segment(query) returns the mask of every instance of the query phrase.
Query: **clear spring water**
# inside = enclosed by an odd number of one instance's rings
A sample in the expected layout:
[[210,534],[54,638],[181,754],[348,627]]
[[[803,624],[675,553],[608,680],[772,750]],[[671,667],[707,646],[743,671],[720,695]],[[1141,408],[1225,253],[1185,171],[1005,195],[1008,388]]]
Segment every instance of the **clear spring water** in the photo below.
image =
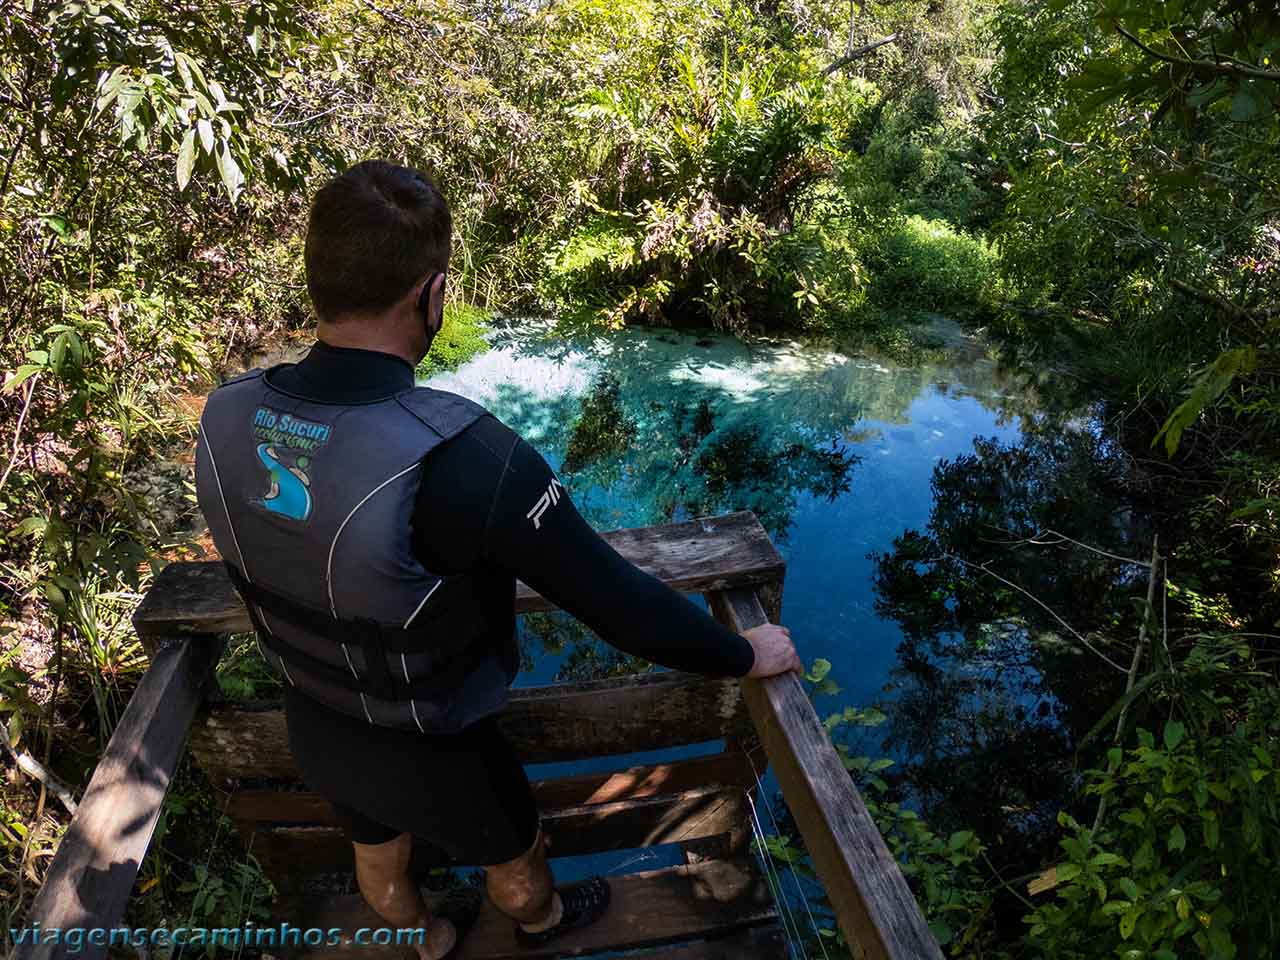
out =
[[[871,704],[880,694],[900,641],[898,624],[878,618],[873,608],[871,552],[887,550],[904,529],[922,526],[930,516],[932,471],[941,460],[971,452],[975,436],[1016,442],[1028,401],[1003,389],[980,344],[953,330],[948,361],[907,367],[785,340],[748,346],[731,337],[640,328],[576,343],[547,338],[544,326],[528,322],[496,330],[492,349],[453,372],[432,377],[429,385],[472,397],[535,445],[557,471],[578,508],[597,529],[639,526],[745,509],[756,511],[787,561],[783,614],[805,662],[828,658],[844,691],[822,707]],[[591,675],[591,666],[569,663],[575,644],[541,644],[526,634],[526,666],[520,684]],[[596,645],[585,635],[575,645]]]
[[[434,376],[428,383],[478,400],[538,448],[551,463],[582,513],[599,529],[646,525],[749,508],[759,516],[788,563],[782,614],[806,663],[825,657],[842,691],[818,699],[820,713],[881,702],[898,659],[903,627],[876,612],[874,553],[888,552],[905,530],[925,527],[934,504],[933,471],[944,461],[974,452],[975,438],[991,438],[1013,448],[1038,410],[1035,396],[1003,376],[981,342],[942,320],[934,325],[946,347],[930,362],[906,366],[791,340],[745,343],[727,336],[634,328],[616,334],[566,341],[535,321],[513,321],[492,331],[491,349],[450,374]],[[629,664],[567,618],[542,616],[524,620],[525,667],[519,685],[588,678],[625,670]],[[631,870],[674,862],[670,851],[652,850],[637,857],[594,857],[560,868],[561,875]],[[537,776],[619,768],[657,754],[531,768]],[[665,756],[704,752],[692,747]],[[874,756],[880,743],[862,744]]]

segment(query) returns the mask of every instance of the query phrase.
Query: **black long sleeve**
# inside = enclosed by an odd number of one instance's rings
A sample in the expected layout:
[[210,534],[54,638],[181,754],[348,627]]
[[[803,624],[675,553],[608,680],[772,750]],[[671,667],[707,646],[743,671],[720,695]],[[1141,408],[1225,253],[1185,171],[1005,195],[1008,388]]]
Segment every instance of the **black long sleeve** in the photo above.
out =
[[751,669],[755,656],[748,642],[656,578],[642,572],[613,549],[584,521],[541,454],[495,418],[486,417],[426,458],[414,522],[414,545],[424,565],[441,573],[460,572],[488,564],[507,571],[574,616],[616,648],[669,668],[710,675],[740,677]]

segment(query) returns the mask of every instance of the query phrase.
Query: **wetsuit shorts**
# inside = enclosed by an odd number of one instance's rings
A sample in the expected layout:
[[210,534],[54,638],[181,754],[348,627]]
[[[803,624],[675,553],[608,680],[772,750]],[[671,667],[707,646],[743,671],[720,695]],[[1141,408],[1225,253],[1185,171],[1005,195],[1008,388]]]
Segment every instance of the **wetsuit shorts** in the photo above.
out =
[[[458,865],[496,865],[515,859],[533,847],[540,822],[525,768],[491,716],[455,734],[431,735],[376,727],[329,709],[305,695],[289,690],[285,700],[291,750],[309,787],[330,801],[350,841],[376,845],[408,832],[445,851]],[[344,759],[341,768],[333,762],[335,756]]]

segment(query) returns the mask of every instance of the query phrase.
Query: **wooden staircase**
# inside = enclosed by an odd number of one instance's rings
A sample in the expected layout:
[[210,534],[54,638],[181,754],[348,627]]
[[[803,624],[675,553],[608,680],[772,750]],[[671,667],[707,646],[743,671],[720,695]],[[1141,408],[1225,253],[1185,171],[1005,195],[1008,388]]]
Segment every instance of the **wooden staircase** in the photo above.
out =
[[[461,960],[614,954],[676,960],[780,958],[789,954],[772,897],[751,853],[751,798],[767,758],[783,790],[855,957],[941,958],[911,895],[794,675],[740,683],[666,672],[518,689],[499,722],[524,761],[532,764],[617,756],[613,771],[541,779],[533,784],[552,858],[661,847],[671,865],[610,877],[614,899],[603,920],[542,951],[516,946],[511,922],[488,906],[460,951]],[[313,951],[328,956],[412,956],[412,947],[358,942],[383,924],[353,891],[351,851],[327,803],[300,784],[288,746],[280,702],[228,703],[211,694],[209,681],[229,634],[251,630],[247,612],[218,563],[177,563],[160,573],[133,620],[153,660],[97,769],[31,913],[43,928],[116,924],[121,916],[184,741],[223,799],[224,809],[281,894],[273,908],[274,921],[298,932],[265,950],[273,956],[308,952],[297,933],[310,927],[339,933]],[[704,593],[715,616],[737,631],[779,616],[784,564],[752,513],[605,534],[619,552],[677,589]],[[441,852],[420,844],[412,860],[418,871],[450,864]],[[521,583],[515,600],[520,613],[552,607]],[[688,746],[676,757],[636,765],[626,755]],[[61,956],[67,946],[25,944],[16,957]],[[103,948],[88,945],[82,955],[100,956]]]
[[[486,903],[479,920],[458,953],[465,960],[539,960],[543,958],[645,950],[635,956],[645,960],[672,957],[746,957],[774,960],[787,956],[774,905],[768,891],[748,859],[716,860],[611,877],[612,901],[602,920],[542,949],[522,949],[514,940],[512,923]],[[387,957],[388,946],[358,946],[351,941],[356,930],[386,927],[356,894],[285,900],[291,926],[342,930],[342,943],[318,947],[314,952],[325,957],[364,958]],[[413,950],[401,947],[399,952],[410,959]]]

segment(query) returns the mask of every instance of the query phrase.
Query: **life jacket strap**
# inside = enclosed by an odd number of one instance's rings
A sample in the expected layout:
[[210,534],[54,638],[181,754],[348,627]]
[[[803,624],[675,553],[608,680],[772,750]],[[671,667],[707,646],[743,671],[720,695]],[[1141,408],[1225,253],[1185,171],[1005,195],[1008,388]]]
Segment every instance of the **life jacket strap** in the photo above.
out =
[[[261,643],[296,670],[297,677],[310,673],[344,689],[389,701],[435,696],[455,689],[467,673],[479,664],[487,652],[467,646],[457,649],[449,643],[449,634],[431,630],[428,618],[419,618],[420,624],[407,629],[383,624],[368,618],[338,618],[247,580],[235,565],[225,562],[231,581],[244,600]],[[356,677],[351,670],[339,668],[291,644],[274,631],[264,619],[263,610],[305,632],[341,644],[358,646],[363,654],[364,667]],[[392,671],[388,654],[425,655],[427,663],[410,678]]]

